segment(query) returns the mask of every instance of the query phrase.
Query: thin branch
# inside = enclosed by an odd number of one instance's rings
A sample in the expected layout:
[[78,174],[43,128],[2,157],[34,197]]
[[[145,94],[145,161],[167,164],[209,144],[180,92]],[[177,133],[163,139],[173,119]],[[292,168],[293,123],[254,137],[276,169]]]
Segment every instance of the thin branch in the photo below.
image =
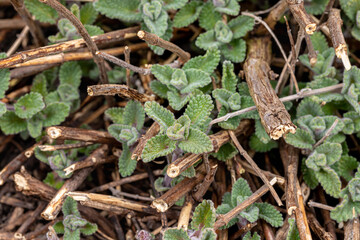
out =
[[[300,94],[296,94],[290,95],[279,99],[283,102],[286,102],[298,99],[301,99],[306,97],[320,94],[339,90],[343,88],[343,83],[339,84],[338,84],[331,86],[312,90],[310,89],[301,89],[303,90],[298,93]],[[228,119],[251,111],[256,110],[256,106],[252,106],[235,112],[229,113],[221,117],[215,119],[210,122],[210,126],[211,125],[224,121],[227,121]]]
[[17,49],[20,45],[21,43],[27,35],[29,31],[29,27],[27,26],[25,26],[15,41],[6,53],[7,56],[9,56],[13,54]]
[[330,127],[325,133],[323,137],[313,146],[313,150],[314,149],[324,142],[330,135],[331,133],[334,129],[338,123],[339,121],[339,119],[336,119],[332,125]]
[[305,40],[307,45],[308,51],[308,55],[309,61],[311,66],[314,67],[317,62],[317,54],[315,50],[310,37],[309,34],[305,33]]
[[313,213],[307,212],[307,216],[309,224],[313,232],[317,235],[319,239],[326,240],[334,240],[333,236],[323,228],[319,222],[316,217]]
[[158,123],[154,122],[147,131],[139,140],[137,145],[133,151],[131,157],[131,159],[136,159],[138,162],[141,158],[142,152],[148,140],[156,135],[157,135],[160,130],[160,126]]
[[85,160],[76,162],[68,167],[64,169],[65,175],[69,175],[72,173],[73,173],[78,170],[89,167],[95,167],[102,164],[113,162],[118,159],[116,156],[112,156],[110,157],[106,157],[98,159],[94,158],[86,158]]
[[311,199],[308,203],[309,208],[310,207],[313,207],[329,211],[331,211],[335,208],[333,207],[331,207],[331,206],[316,202],[312,201]]
[[29,29],[34,39],[35,45],[39,47],[40,46],[45,45],[46,41],[40,27],[32,18],[30,14],[25,7],[24,2],[24,0],[10,0],[11,3],[15,9],[25,22]]
[[180,59],[183,63],[186,63],[191,57],[190,53],[187,52],[182,49],[176,45],[170,42],[165,40],[154,34],[146,32],[142,30],[140,30],[137,34],[139,38],[143,40],[152,45],[154,45],[163,48],[172,52],[176,54]]
[[300,26],[306,30],[304,31],[310,35],[313,34],[316,29],[316,24],[314,21],[306,11],[304,7],[304,0],[286,0],[288,4],[290,10],[295,19]]
[[318,26],[322,25],[325,21],[326,14],[327,15],[328,15],[333,6],[335,2],[335,0],[330,0],[327,5],[324,12],[322,14],[320,18],[318,23],[317,24]]
[[77,148],[81,148],[85,147],[96,144],[92,142],[80,142],[78,143],[69,144],[53,145],[39,145],[38,148],[42,151],[49,151],[64,150]]
[[[129,47],[127,46],[125,46],[124,57],[125,55],[125,62],[128,64],[130,64],[130,55],[131,51]],[[130,85],[130,69],[128,68],[126,68],[126,83],[128,87],[132,87]]]
[[[233,131],[228,131],[229,134],[233,142],[237,148],[239,152],[249,163],[257,173],[258,175],[269,189],[272,195],[276,201],[279,206],[281,206],[283,205],[278,195],[272,185],[266,177],[262,172],[255,162],[244,149],[239,142],[236,137]],[[275,177],[275,182],[277,182],[277,180]]]
[[133,71],[143,75],[147,75],[151,74],[151,70],[149,69],[148,69],[137,67],[128,63],[127,62],[120,59],[104,52],[98,51],[97,50],[96,55],[97,55],[115,64],[124,68],[129,69]]
[[191,213],[194,202],[192,198],[191,197],[187,197],[187,199],[183,206],[181,210],[180,215],[178,219],[178,223],[177,227],[178,229],[182,229],[186,231],[187,231],[189,223]]

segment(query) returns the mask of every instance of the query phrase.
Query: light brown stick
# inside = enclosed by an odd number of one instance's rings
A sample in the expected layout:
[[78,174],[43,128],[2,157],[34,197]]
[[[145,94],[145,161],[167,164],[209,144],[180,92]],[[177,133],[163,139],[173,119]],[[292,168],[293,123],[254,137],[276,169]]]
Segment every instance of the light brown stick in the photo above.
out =
[[302,0],[287,0],[287,1],[289,8],[295,19],[302,28],[304,28],[307,34],[312,35],[316,30],[316,23],[306,11],[304,7],[304,1]]

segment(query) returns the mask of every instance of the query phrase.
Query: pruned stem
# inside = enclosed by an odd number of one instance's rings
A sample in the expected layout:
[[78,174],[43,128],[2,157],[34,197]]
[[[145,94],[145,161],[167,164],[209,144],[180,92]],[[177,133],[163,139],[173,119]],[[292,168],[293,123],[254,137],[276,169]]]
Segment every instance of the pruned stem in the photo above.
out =
[[172,52],[176,54],[180,59],[183,63],[185,63],[190,59],[191,55],[187,52],[182,49],[176,45],[170,42],[165,40],[154,34],[146,32],[142,30],[140,30],[137,34],[139,38],[143,40],[152,45],[154,45],[163,48]]
[[313,207],[325,210],[330,211],[334,209],[334,207],[331,207],[331,206],[316,202],[312,201],[311,199],[308,203],[309,208],[310,207]]
[[309,61],[311,66],[314,67],[317,62],[317,55],[313,45],[310,37],[309,34],[305,33],[305,40],[307,45],[308,51],[308,55]]
[[328,240],[334,240],[333,236],[330,233],[325,231],[325,229],[324,229],[316,218],[316,217],[313,213],[307,212],[307,216],[309,223],[310,226],[313,232],[317,235],[319,239]]
[[188,197],[187,201],[184,204],[181,210],[180,215],[178,221],[177,229],[183,229],[186,231],[187,231],[190,217],[194,201],[193,200],[191,197]]
[[[20,52],[11,56],[0,60],[0,68],[7,68],[19,63],[23,63],[29,61],[29,60],[46,56],[67,51],[76,50],[82,48],[86,46],[84,39],[79,39],[73,40],[57,44],[47,46],[26,51]],[[115,31],[95,36],[91,38],[96,44],[100,44],[107,43],[116,42],[133,37],[136,32],[138,31],[139,27],[134,27]]]
[[193,197],[196,201],[201,202],[203,197],[207,191],[214,180],[215,175],[218,168],[218,167],[217,163],[216,165],[209,167],[211,168],[207,170],[206,169],[207,173],[203,181],[203,182],[198,185],[197,185],[195,189],[197,189],[193,195]]
[[151,70],[149,69],[148,69],[137,67],[128,63],[127,62],[120,59],[111,55],[101,51],[97,51],[96,54],[97,55],[115,64],[124,68],[129,69],[133,71],[143,75],[147,75],[151,74]]
[[[91,172],[94,168],[91,167],[82,169],[74,174],[71,178],[67,180],[52,199],[46,208],[41,215],[44,219],[48,220],[52,220],[56,218],[61,209],[63,203],[67,195],[66,194],[77,189]],[[107,152],[107,146],[103,145],[94,151],[88,158],[93,159],[91,158],[99,159],[104,158]]]
[[102,131],[92,130],[77,128],[73,128],[61,126],[54,126],[46,129],[47,134],[51,139],[70,140],[75,140],[79,141],[96,143],[113,144],[117,144],[118,142],[107,132]]
[[357,217],[355,212],[355,208],[353,208],[353,218],[348,221],[345,225],[344,230],[344,240],[360,240],[360,224],[359,217]]
[[155,100],[155,96],[151,96],[144,94],[140,93],[136,90],[131,88],[126,85],[112,84],[103,84],[99,85],[96,85],[88,86],[87,91],[89,96],[113,95],[118,95],[121,97],[125,98],[129,98],[143,103],[147,101],[153,101]]
[[347,53],[347,47],[342,31],[341,27],[343,22],[340,15],[340,10],[338,9],[332,8],[330,11],[329,18],[327,22],[327,25],[329,29],[330,33],[331,40],[335,49],[336,56],[341,59],[346,70],[350,70],[351,66]]
[[96,144],[95,143],[89,142],[80,142],[78,143],[69,144],[53,145],[39,145],[38,148],[42,151],[49,151],[64,150],[77,148],[81,148],[86,147],[92,145]]
[[315,22],[311,17],[306,11],[304,7],[304,1],[302,0],[287,0],[288,5],[291,12],[297,22],[300,26],[300,27],[304,28],[306,33],[310,35],[311,35],[316,31],[316,27],[317,27]]
[[[218,220],[215,223],[213,228],[216,230],[225,225],[232,219],[235,217],[242,211],[255,202],[262,196],[269,191],[269,187],[266,185],[264,185],[260,188],[245,200],[240,204],[227,213],[222,215],[218,216]],[[275,184],[276,182],[276,178],[275,178],[270,181],[271,186]]]

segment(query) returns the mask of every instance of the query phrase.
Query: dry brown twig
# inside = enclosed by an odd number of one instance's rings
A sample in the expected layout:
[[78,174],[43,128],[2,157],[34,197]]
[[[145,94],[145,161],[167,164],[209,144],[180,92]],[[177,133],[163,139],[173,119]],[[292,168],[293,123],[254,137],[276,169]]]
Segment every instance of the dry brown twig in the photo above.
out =
[[315,22],[311,17],[306,11],[304,7],[304,0],[286,0],[288,4],[290,10],[295,19],[302,28],[304,28],[306,33],[310,35],[312,35],[316,30],[317,26]]

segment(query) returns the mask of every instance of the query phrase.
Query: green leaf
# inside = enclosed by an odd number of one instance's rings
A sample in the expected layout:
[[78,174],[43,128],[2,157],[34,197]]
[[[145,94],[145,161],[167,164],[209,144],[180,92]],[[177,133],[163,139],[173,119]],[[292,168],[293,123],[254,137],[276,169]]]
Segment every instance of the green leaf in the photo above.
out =
[[80,240],[80,229],[76,229],[73,231],[72,231],[67,228],[65,228],[65,232],[63,238],[67,240]]
[[167,228],[169,229],[165,230],[163,238],[165,240],[190,240],[190,239],[185,230],[183,229],[171,228]]
[[314,189],[319,183],[315,175],[315,171],[314,170],[307,167],[305,163],[305,159],[303,159],[302,163],[301,168],[305,182],[311,189]]
[[229,159],[233,158],[238,152],[236,148],[230,143],[225,143],[227,144],[222,145],[218,151],[218,152],[210,154],[219,160],[224,162]]
[[106,110],[105,113],[106,117],[110,118],[114,123],[119,124],[124,124],[124,108],[114,107]]
[[355,84],[356,88],[358,89],[360,86],[360,69],[355,66],[351,66],[353,67],[349,70],[344,72],[343,79],[344,85],[341,93],[343,93],[343,94],[347,93],[351,84]]
[[299,232],[297,228],[297,226],[295,222],[295,219],[293,218],[289,218],[288,221],[289,225],[289,229],[287,235],[286,240],[300,240]]
[[163,98],[167,99],[167,94],[170,90],[167,86],[159,81],[154,80],[150,82],[150,87],[153,92],[160,97]]
[[[236,116],[231,118],[226,121],[224,121],[217,124],[222,128],[227,129],[232,129],[232,130],[236,129],[239,125],[241,120],[241,116]],[[227,114],[228,112],[224,106],[222,106],[219,112],[218,117],[221,117]]]
[[57,179],[55,179],[54,172],[49,172],[46,177],[46,178],[42,181],[48,185],[53,187],[58,190],[61,188],[64,182],[64,181]]
[[160,15],[157,19],[153,20],[149,17],[145,15],[143,15],[143,20],[146,26],[150,29],[151,33],[153,33],[159,36],[163,36],[168,28],[168,18],[169,18],[167,14],[164,10],[162,10]]
[[1,116],[5,114],[7,110],[6,105],[5,103],[1,102],[0,103],[0,119],[1,117]]
[[329,167],[324,167],[318,171],[315,171],[315,175],[317,179],[320,183],[324,189],[326,193],[333,197],[337,198],[339,195],[341,188],[341,182],[339,177],[334,170]]
[[[270,141],[271,141],[270,137],[269,136],[266,132],[260,120],[256,120],[255,123],[255,134],[259,140],[266,144]],[[324,123],[325,125],[325,122]]]
[[195,95],[197,96],[191,98],[187,107],[185,111],[185,114],[189,117],[191,121],[191,125],[194,127],[202,125],[206,120],[206,119],[210,114],[214,106],[213,105],[211,97],[208,95]]
[[236,18],[232,19],[228,24],[229,27],[233,33],[233,38],[236,39],[240,38],[246,35],[247,33],[248,32],[252,30],[255,23],[253,18],[246,16],[241,15]]
[[166,5],[162,7],[166,10],[176,10],[182,8],[187,4],[188,0],[163,0],[163,1],[165,4]]
[[61,221],[57,221],[59,222],[56,222],[53,226],[54,229],[57,234],[64,234],[65,231],[63,223]]
[[247,233],[243,238],[243,240],[259,240],[261,239],[259,235],[255,232],[253,236],[251,238],[251,233],[250,231],[248,232]]
[[141,21],[142,17],[141,18],[141,14],[138,9],[139,8],[140,0],[99,0],[94,3],[94,8],[102,14],[110,18],[114,18],[122,20],[126,22],[132,22]]
[[340,176],[344,177],[347,181],[349,181],[353,178],[352,173],[352,171],[356,169],[359,165],[359,163],[356,158],[352,157],[353,156],[344,155],[346,156],[341,156],[340,160],[337,163],[337,172],[338,172]]
[[29,133],[31,137],[35,138],[40,137],[43,126],[42,120],[40,115],[36,114],[31,118],[27,120],[27,128]]
[[210,200],[203,200],[195,209],[192,219],[191,226],[192,229],[196,230],[200,228],[212,228],[215,222],[216,218],[216,213],[213,202]]
[[175,70],[169,66],[165,65],[161,65],[155,64],[156,65],[152,65],[151,70],[152,73],[161,83],[166,85],[170,85],[170,80],[171,82],[172,75]]
[[246,180],[242,178],[239,178],[234,184],[232,188],[231,195],[231,200],[232,206],[237,206],[238,204],[237,199],[239,196],[244,197],[245,197],[245,199],[251,195],[252,195],[252,192]]
[[80,214],[77,208],[77,203],[73,198],[69,197],[67,197],[64,202],[62,207],[62,211],[65,217],[72,214],[77,216],[80,217]]
[[216,9],[215,7],[216,11],[227,14],[228,15],[234,16],[238,15],[240,10],[240,6],[237,0],[228,0],[230,1],[225,1],[227,2],[226,4],[222,6],[217,6]]
[[279,227],[283,225],[283,219],[281,213],[273,206],[267,203],[255,203],[253,204],[259,208],[259,217],[267,222],[272,226],[275,227]]
[[342,149],[341,144],[337,143],[332,143],[326,142],[322,144],[315,149],[316,152],[319,153],[325,154],[326,156],[327,161],[326,162],[328,166],[330,166],[336,162],[340,160],[342,153]]
[[150,101],[152,102],[147,102],[144,104],[144,108],[147,115],[159,124],[162,130],[163,131],[174,124],[175,120],[175,118],[173,114],[168,110],[164,108],[158,103],[154,101]]
[[[254,222],[258,220],[259,216],[259,209],[253,205],[249,206],[251,207],[246,208],[246,210],[242,211],[239,215],[244,218],[250,222]],[[238,196],[237,201],[238,205],[242,203],[247,197]]]
[[360,9],[360,2],[355,0],[340,0],[340,4],[342,9],[350,19],[354,22],[355,22],[356,18],[356,14]]
[[320,53],[322,53],[328,49],[329,47],[327,43],[327,41],[324,35],[320,32],[315,32],[310,36],[314,49]]
[[214,30],[210,30],[206,32],[201,34],[200,34],[196,40],[195,45],[200,48],[206,50],[207,50],[214,47],[220,47],[221,45],[221,43],[217,41],[215,36],[215,32]]
[[312,149],[312,145],[315,144],[315,140],[309,132],[305,130],[298,128],[295,134],[289,133],[287,134],[285,139],[286,143],[287,143],[295,147],[303,149]]
[[355,210],[355,215],[358,216],[360,215],[360,202],[356,202],[349,200],[349,198],[346,194],[345,196],[341,203],[338,205],[332,210],[331,209],[330,216],[331,218],[336,220],[338,223],[343,222],[344,222],[353,218],[353,210]]
[[170,189],[170,187],[168,187],[164,186],[163,181],[164,183],[164,177],[160,177],[156,179],[154,183],[154,186],[157,191],[161,192],[166,191]]
[[96,224],[92,223],[90,223],[88,222],[85,226],[80,229],[81,233],[85,235],[90,235],[94,234],[97,230],[98,229]]
[[266,152],[270,151],[270,150],[278,147],[278,142],[273,140],[268,141],[270,142],[265,143],[260,140],[256,135],[252,135],[250,138],[250,140],[249,144],[250,148],[256,151],[257,152]]
[[229,27],[224,22],[220,20],[215,25],[215,29],[214,27],[215,32],[215,36],[217,40],[218,41],[222,43],[229,43],[233,38],[233,34]]
[[202,240],[215,240],[217,239],[217,235],[214,229],[210,228],[205,228],[207,229],[204,229],[200,232],[202,232],[201,239]]
[[182,140],[186,139],[189,135],[189,130],[191,122],[190,118],[185,114],[175,121],[174,125],[173,125],[166,130],[166,135],[172,140]]
[[41,74],[36,75],[33,81],[31,89],[31,92],[37,92],[41,94],[44,98],[48,94],[47,89],[47,81],[45,75],[41,73]]
[[[218,214],[225,214],[231,211],[233,207],[223,201],[223,203],[217,207],[216,212]],[[220,229],[224,229],[229,228],[235,224],[239,221],[238,217],[235,217],[229,221],[228,224],[227,224],[222,227],[220,227]],[[226,193],[224,194],[229,194],[227,193]]]
[[145,112],[142,106],[139,102],[131,101],[129,101],[125,107],[123,115],[124,120],[124,124],[130,125],[134,127],[138,130],[140,131],[143,126],[145,119]]
[[138,161],[131,159],[131,155],[132,153],[126,145],[123,145],[123,150],[119,159],[118,163],[119,171],[122,177],[126,177],[132,175],[136,167]]
[[354,178],[349,182],[347,187],[351,197],[352,201],[359,202],[360,202],[360,178]]
[[320,105],[316,102],[314,101],[310,98],[304,98],[300,103],[297,108],[297,118],[307,115],[311,115],[315,117],[318,116],[323,116],[324,114],[322,110]]
[[322,167],[326,166],[326,156],[327,155],[318,153],[315,150],[306,160],[306,166],[309,168],[314,170],[315,171],[319,171]]
[[81,7],[80,12],[80,20],[82,23],[83,24],[93,24],[95,21],[98,15],[97,12],[94,7],[92,3],[87,3]]
[[63,84],[62,84],[58,87],[57,91],[62,101],[67,102],[68,102],[79,99],[80,98],[79,93],[79,91],[73,86],[69,84],[65,83]]
[[20,117],[21,118],[30,118],[42,110],[45,106],[44,102],[43,101],[42,95],[38,93],[29,93],[18,99],[18,100],[14,105],[16,115]]
[[142,158],[144,162],[149,162],[160,156],[166,156],[166,155],[171,153],[175,150],[176,146],[176,141],[173,141],[170,139],[165,135],[158,135],[156,136],[151,138],[146,144],[142,153]]
[[178,11],[174,18],[173,22],[173,26],[178,28],[185,27],[191,24],[192,23],[199,17],[201,9],[201,2],[195,1],[191,1],[191,2],[187,4]]
[[307,3],[305,6],[306,11],[310,14],[316,15],[321,14],[324,12],[325,8],[327,5],[329,1],[330,0],[312,0],[309,5]]
[[102,34],[104,34],[104,30],[98,26],[91,25],[85,24],[84,26],[86,30],[90,36],[94,36]]
[[184,107],[187,104],[191,97],[191,95],[181,95],[180,93],[171,91],[168,91],[167,96],[167,98],[171,107],[175,110],[178,111]]
[[29,11],[35,18],[37,20],[41,22],[49,23],[51,24],[55,24],[58,17],[56,10],[49,6],[37,0],[28,0],[24,1],[26,7]]
[[217,21],[221,20],[221,14],[215,10],[214,5],[210,2],[208,2],[203,5],[201,12],[199,16],[199,25],[206,30],[210,30],[213,29]]
[[206,134],[197,129],[191,128],[190,127],[189,135],[187,139],[182,141],[179,143],[179,147],[184,151],[193,153],[198,154],[212,151],[213,149],[212,141],[210,139]]
[[236,92],[237,80],[237,78],[234,72],[234,65],[229,61],[225,61],[223,62],[222,81],[222,87],[227,90],[233,92],[233,93]]
[[41,113],[42,113],[44,118],[43,123],[44,127],[52,126],[54,125],[58,125],[63,122],[68,115],[69,115],[70,109],[69,105],[60,102],[56,102],[48,105],[47,106]]
[[221,52],[227,60],[229,60],[235,63],[238,63],[244,61],[246,54],[246,42],[242,39],[235,39],[230,42],[230,43],[222,45],[221,46],[220,48]]
[[181,91],[182,94],[189,93],[193,91],[198,88],[203,87],[210,83],[211,83],[211,79],[209,75],[205,72],[200,70],[194,69],[188,69],[184,71],[186,72],[185,73],[188,81],[188,85],[184,88]]
[[[0,70],[0,99],[5,97],[5,93],[8,89],[9,88],[10,76],[10,70],[6,68],[4,69],[5,68],[1,69]],[[1,54],[0,56],[0,60],[2,58],[3,54]]]
[[196,69],[201,70],[210,74],[216,69],[220,60],[220,52],[217,47],[212,47],[210,48],[209,48],[204,56],[199,56],[191,58],[188,62],[185,63],[182,69],[184,70],[191,69]]

